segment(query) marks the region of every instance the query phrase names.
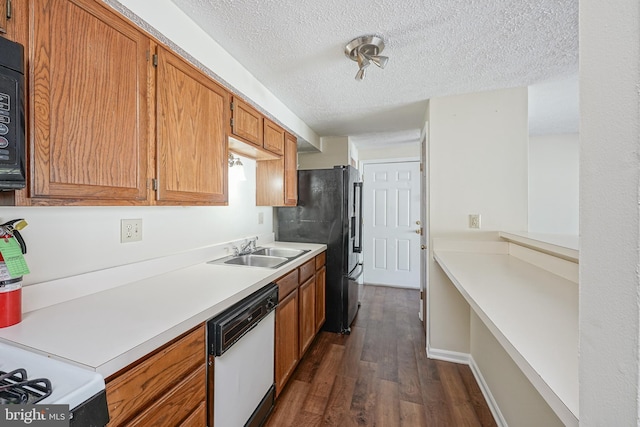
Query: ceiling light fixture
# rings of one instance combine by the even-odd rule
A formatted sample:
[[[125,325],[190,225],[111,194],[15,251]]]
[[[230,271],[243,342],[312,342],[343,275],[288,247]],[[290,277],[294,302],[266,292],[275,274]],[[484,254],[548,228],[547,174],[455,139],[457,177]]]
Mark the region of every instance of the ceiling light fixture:
[[[388,57],[380,55],[385,46],[384,42],[381,37],[375,36],[361,36],[349,42],[345,47],[344,52],[347,57],[358,63],[359,69],[355,77],[356,80],[361,81],[365,76],[365,69],[372,63],[383,69],[386,65],[389,59]]]

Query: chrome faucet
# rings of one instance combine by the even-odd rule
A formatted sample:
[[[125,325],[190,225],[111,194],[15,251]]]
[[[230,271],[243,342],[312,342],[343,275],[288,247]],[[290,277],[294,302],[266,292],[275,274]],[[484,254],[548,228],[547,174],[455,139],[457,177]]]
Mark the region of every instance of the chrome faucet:
[[[235,246],[233,246],[234,251],[234,255],[238,256],[241,255],[245,255],[250,254],[256,250],[256,245],[258,238],[257,236],[255,237],[248,240],[249,241],[245,240],[244,243],[240,246],[240,250]]]

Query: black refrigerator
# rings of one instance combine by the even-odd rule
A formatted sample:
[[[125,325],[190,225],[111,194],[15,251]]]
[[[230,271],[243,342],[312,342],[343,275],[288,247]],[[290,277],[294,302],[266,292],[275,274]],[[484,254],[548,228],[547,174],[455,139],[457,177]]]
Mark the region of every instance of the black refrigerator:
[[[275,207],[274,224],[276,240],[281,241],[315,243],[323,243],[327,245],[326,272],[326,321],[322,330],[350,334],[350,327],[356,315],[359,305],[358,277],[363,273],[359,255],[362,250],[362,183],[357,170],[351,166],[336,166],[332,169],[298,170],[298,203],[296,207]]]

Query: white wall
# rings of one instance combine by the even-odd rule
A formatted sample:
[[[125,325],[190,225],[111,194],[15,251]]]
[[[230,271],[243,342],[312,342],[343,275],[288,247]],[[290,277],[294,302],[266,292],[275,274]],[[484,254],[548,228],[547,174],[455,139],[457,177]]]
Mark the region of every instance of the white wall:
[[[407,158],[420,158],[420,146],[418,142],[413,144],[405,144],[375,148],[360,149],[358,152],[360,161],[373,160],[377,160]]]
[[[529,220],[528,231],[543,233],[554,233],[578,235],[579,217],[579,136],[576,132],[572,134],[563,134],[530,136],[529,141]]]
[[[484,238],[486,230],[525,230],[527,225],[527,88],[518,88],[432,99],[430,102],[429,125],[429,173],[430,239],[463,233],[473,238]],[[469,306],[430,256],[429,293],[428,297],[429,347],[436,349],[469,354]],[[468,214],[482,214],[482,229],[470,231],[468,227]]]
[[[319,147],[319,136],[310,128],[238,62],[214,40],[209,36],[169,0],[102,0],[119,10],[124,6],[186,52],[191,55],[242,95],[255,103],[313,146]]]
[[[580,1],[580,231],[580,425],[585,426],[635,426],[639,424],[640,374],[640,295],[639,260],[640,232],[639,194],[640,190],[640,92],[640,3],[636,0],[620,0],[614,4],[597,1]]]
[[[269,234],[273,231],[271,207],[255,207],[255,160],[242,158],[248,181],[230,183],[229,205],[219,207],[0,207],[0,222],[15,218],[25,218],[30,225],[21,232],[28,246],[26,258],[31,272],[23,278],[26,285],[149,259],[195,248],[251,236]],[[120,244],[120,221],[124,218],[143,218],[142,242]],[[258,212],[264,215],[264,224],[258,225]]]
[[[564,425],[529,381],[517,365],[476,314],[471,313],[471,354],[478,368],[482,374],[492,394],[500,409],[502,415],[508,425],[520,427],[560,427]]]
[[[350,165],[349,137],[323,137],[321,140],[321,152],[316,153],[310,152],[298,152],[298,170],[313,169],[323,169],[332,168],[337,165]]]

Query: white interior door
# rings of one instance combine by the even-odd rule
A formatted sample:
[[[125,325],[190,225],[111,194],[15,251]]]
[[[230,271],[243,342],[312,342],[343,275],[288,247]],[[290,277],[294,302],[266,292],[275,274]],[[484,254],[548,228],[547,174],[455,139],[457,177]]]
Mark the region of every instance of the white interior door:
[[[365,283],[404,287],[420,288],[420,172],[419,161],[414,162],[365,164],[364,169],[363,201],[364,273]]]

